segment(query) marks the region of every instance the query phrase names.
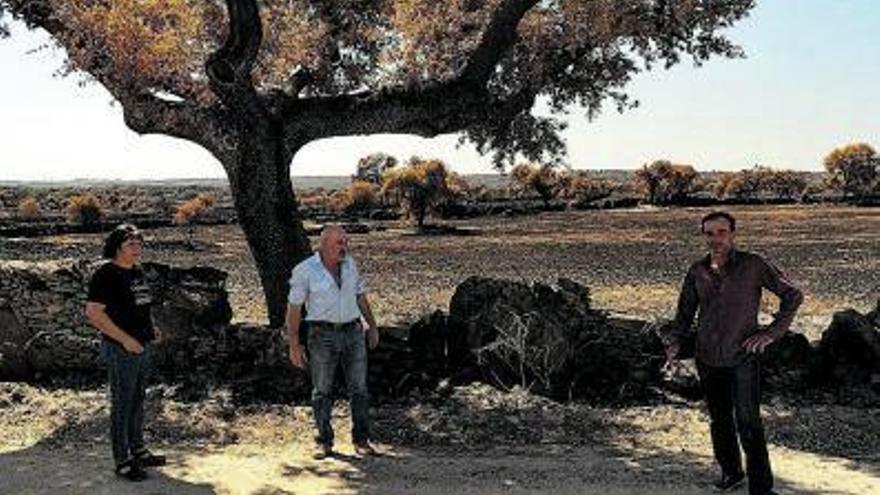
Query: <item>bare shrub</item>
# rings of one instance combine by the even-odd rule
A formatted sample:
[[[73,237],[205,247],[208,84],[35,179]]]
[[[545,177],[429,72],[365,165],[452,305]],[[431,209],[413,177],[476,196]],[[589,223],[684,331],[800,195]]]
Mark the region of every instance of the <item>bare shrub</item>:
[[[98,199],[92,193],[85,193],[83,194],[76,194],[68,197],[65,211],[68,221],[86,226],[92,226],[98,224],[101,220],[103,213],[101,205]]]
[[[21,200],[18,205],[18,213],[21,218],[27,220],[36,220],[43,217],[42,210],[39,201],[34,196],[30,195]]]

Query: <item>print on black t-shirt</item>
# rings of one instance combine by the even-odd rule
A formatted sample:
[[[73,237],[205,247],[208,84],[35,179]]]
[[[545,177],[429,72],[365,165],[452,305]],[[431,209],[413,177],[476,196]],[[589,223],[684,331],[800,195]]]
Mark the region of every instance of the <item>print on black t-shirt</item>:
[[[152,303],[152,295],[150,287],[145,278],[140,270],[134,269],[135,271],[134,275],[132,278],[132,290],[136,306],[149,308]]]

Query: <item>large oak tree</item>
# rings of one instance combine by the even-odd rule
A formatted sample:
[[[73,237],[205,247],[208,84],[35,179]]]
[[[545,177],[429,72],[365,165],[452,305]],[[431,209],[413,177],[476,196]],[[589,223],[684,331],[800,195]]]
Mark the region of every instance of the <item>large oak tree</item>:
[[[609,99],[623,109],[631,104],[623,88],[635,73],[658,64],[670,66],[686,56],[699,63],[713,56],[738,57],[741,51],[724,37],[723,30],[746,16],[755,0],[226,0],[0,0],[0,14],[23,20],[29,27],[45,29],[67,54],[69,70],[83,73],[107,89],[123,108],[126,126],[139,133],[165,134],[197,143],[214,155],[226,170],[241,224],[259,271],[273,326],[283,322],[287,278],[293,264],[309,253],[290,179],[291,158],[307,143],[323,138],[380,133],[408,133],[427,137],[458,132],[501,165],[520,155],[537,163],[558,160],[564,153],[559,115],[578,107],[592,117]],[[534,114],[537,99],[547,102],[553,116]]]

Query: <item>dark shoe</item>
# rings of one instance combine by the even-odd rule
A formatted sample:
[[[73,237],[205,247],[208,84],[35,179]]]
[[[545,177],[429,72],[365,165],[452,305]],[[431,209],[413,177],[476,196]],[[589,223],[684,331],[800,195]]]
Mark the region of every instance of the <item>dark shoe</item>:
[[[126,478],[130,481],[137,482],[145,480],[147,477],[147,473],[136,459],[130,457],[129,459],[117,465],[115,469],[115,474],[120,477]]]
[[[143,449],[133,453],[133,456],[142,467],[151,467],[166,466],[166,457],[163,455],[152,454],[148,449]]]
[[[354,444],[355,452],[362,457],[373,456],[377,455],[377,452],[372,446],[369,442],[363,442]]]
[[[720,480],[714,483],[715,491],[724,492],[732,491],[742,486],[745,481],[745,475],[742,473],[731,475],[724,474]]]
[[[333,451],[332,446],[325,444],[317,444],[312,454],[312,458],[316,460],[322,460],[332,455]]]

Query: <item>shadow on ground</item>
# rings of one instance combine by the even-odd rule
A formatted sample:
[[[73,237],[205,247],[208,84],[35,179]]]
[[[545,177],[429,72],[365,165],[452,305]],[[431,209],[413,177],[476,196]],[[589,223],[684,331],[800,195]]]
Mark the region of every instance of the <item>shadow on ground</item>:
[[[114,477],[106,434],[106,407],[90,415],[75,415],[30,447],[0,454],[0,477],[3,493],[68,494],[182,494],[251,493],[263,495],[302,494],[419,494],[483,495],[506,493],[690,495],[708,493],[717,474],[711,459],[704,419],[695,404],[614,410],[556,403],[518,391],[502,393],[481,385],[455,389],[450,394],[399,405],[384,405],[373,410],[375,436],[381,456],[363,458],[352,454],[347,414],[335,415],[339,454],[321,462],[310,459],[311,438],[301,433],[291,442],[257,440],[220,418],[199,422],[192,414],[167,417],[153,404],[148,415],[149,432],[169,456],[170,464],[139,485]],[[767,424],[780,493],[852,495],[877,492],[880,487],[876,458],[864,458],[857,444],[877,432],[852,437],[873,423],[859,418],[870,411],[816,408],[802,412],[770,413]],[[674,427],[678,417],[693,433],[664,438],[662,429]],[[836,435],[850,436],[851,441],[838,441]],[[230,430],[219,435],[211,426]]]

